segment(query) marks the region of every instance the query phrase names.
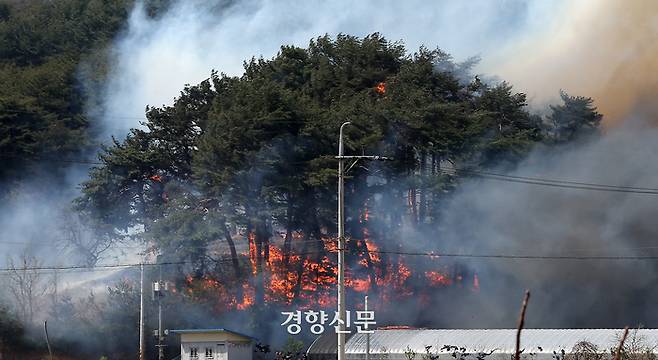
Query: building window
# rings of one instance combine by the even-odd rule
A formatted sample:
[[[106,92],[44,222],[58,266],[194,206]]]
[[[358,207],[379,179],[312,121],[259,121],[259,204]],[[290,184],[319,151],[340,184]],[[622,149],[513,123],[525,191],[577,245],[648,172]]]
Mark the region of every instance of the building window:
[[[208,359],[213,359],[213,349],[211,348],[205,348],[205,358]]]
[[[190,349],[190,358],[193,359],[198,359],[198,348],[194,347],[193,347],[191,348]]]

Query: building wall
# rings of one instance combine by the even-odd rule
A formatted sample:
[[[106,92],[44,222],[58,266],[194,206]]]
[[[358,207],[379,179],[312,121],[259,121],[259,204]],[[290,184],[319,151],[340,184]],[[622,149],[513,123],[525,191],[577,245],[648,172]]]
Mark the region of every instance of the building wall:
[[[181,342],[229,342],[227,341],[236,342],[245,342],[249,339],[229,332],[208,332],[206,333],[181,333]]]
[[[232,342],[234,341],[189,341],[181,343],[181,360],[251,360],[253,352],[251,343],[246,343],[243,341]],[[206,349],[211,349],[212,353],[210,357],[206,357]],[[192,357],[192,350],[196,348],[197,357]]]
[[[253,347],[251,343],[248,344],[228,343],[228,352],[229,360],[252,360],[253,354]]]

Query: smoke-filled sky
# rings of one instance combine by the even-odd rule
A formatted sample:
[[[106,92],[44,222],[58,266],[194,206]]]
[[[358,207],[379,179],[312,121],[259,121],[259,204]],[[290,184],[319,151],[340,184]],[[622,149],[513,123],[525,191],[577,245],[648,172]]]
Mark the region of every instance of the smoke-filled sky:
[[[122,134],[127,128],[137,125],[146,105],[170,104],[185,84],[194,84],[208,77],[211,69],[233,75],[241,74],[243,61],[254,56],[273,57],[282,44],[306,46],[311,38],[327,34],[343,33],[361,36],[378,31],[390,39],[403,41],[412,52],[422,45],[442,48],[459,60],[472,56],[482,56],[482,62],[477,71],[509,81],[520,91],[527,92],[534,105],[543,106],[557,99],[560,88],[577,95],[592,96],[606,117],[606,124],[619,123],[639,102],[646,106],[644,111],[656,111],[649,101],[658,88],[658,72],[654,71],[658,49],[658,2],[651,0],[612,0],[546,1],[542,0],[398,1],[304,1],[242,0],[238,1],[177,1],[168,12],[156,20],[148,18],[139,4],[132,13],[128,27],[115,46],[116,61],[113,75],[105,90],[106,125],[108,132]]]
[[[658,0],[433,0],[394,0],[332,1],[254,0],[218,1],[178,0],[169,11],[156,19],[149,19],[139,4],[132,12],[128,25],[114,43],[111,77],[101,95],[106,133],[122,137],[129,128],[139,126],[146,105],[171,104],[185,84],[195,84],[209,76],[212,69],[232,75],[241,75],[243,61],[254,56],[273,57],[283,43],[305,47],[312,37],[342,33],[360,36],[379,31],[391,40],[402,40],[412,52],[420,46],[439,47],[460,60],[479,55],[483,60],[475,71],[510,81],[518,91],[527,92],[534,106],[544,106],[556,99],[561,88],[575,95],[593,96],[609,127],[635,117],[653,123],[658,117],[658,107],[652,100],[658,92]],[[442,225],[444,245],[455,251],[539,253],[583,251],[635,255],[647,252],[658,234],[653,225],[656,215],[655,196],[544,189],[526,185],[489,182],[468,182],[447,208],[448,217]],[[516,310],[523,286],[532,286],[539,294],[533,300],[542,305],[530,307],[530,325],[554,326],[621,326],[624,321],[639,319],[657,321],[651,301],[656,291],[645,291],[658,276],[655,265],[644,262],[576,264],[570,263],[505,262],[472,265],[482,271],[482,291],[497,290],[487,304],[477,304],[479,325],[503,326]],[[653,176],[658,168],[658,132],[626,125],[609,132],[604,139],[549,154],[539,149],[517,169],[517,174],[611,184],[658,188]],[[9,224],[0,239],[30,243],[58,221],[47,216],[56,206],[45,206],[43,199],[24,203],[21,210],[6,204],[0,208],[0,224]],[[446,307],[463,326],[472,309]],[[588,311],[602,316],[592,323]],[[17,248],[2,247],[4,253],[14,253]]]
[[[194,84],[209,76],[211,68],[233,75],[241,74],[243,61],[254,56],[273,57],[281,44],[306,46],[310,38],[341,33],[362,36],[378,31],[391,40],[402,40],[413,53],[420,46],[438,47],[452,54],[458,61],[477,55],[483,60],[475,71],[509,81],[519,90],[527,93],[533,106],[540,108],[556,100],[561,88],[573,95],[591,96],[604,115],[606,127],[618,126],[601,139],[559,150],[538,149],[517,169],[515,174],[628,186],[655,187],[657,132],[634,123],[654,123],[658,107],[651,102],[658,92],[658,0],[567,0],[374,1],[305,1],[241,0],[227,5],[219,2],[181,1],[159,19],[149,19],[139,5],[132,13],[128,27],[115,46],[116,66],[105,93],[108,131],[117,132],[138,124],[136,119],[120,119],[124,116],[140,116],[145,106],[169,104],[185,84]],[[658,235],[654,225],[656,196],[547,188],[529,185],[481,181],[467,182],[446,207],[439,239],[426,239],[455,252],[578,255],[642,255],[654,250],[651,243]],[[536,291],[529,312],[530,326],[621,326],[642,321],[651,327],[657,321],[651,300],[657,293],[648,290],[658,275],[657,267],[651,262],[496,261],[469,264],[479,272],[486,297],[458,300],[446,298],[446,307],[433,313],[434,326],[511,326],[524,286]],[[408,321],[430,316],[409,308]]]
[[[194,84],[208,77],[212,69],[232,75],[241,75],[243,61],[255,56],[273,57],[283,43],[306,47],[311,38],[341,33],[362,36],[379,31],[391,40],[402,40],[411,52],[423,45],[432,48],[439,46],[460,60],[473,56],[494,54],[504,45],[513,43],[525,34],[538,32],[548,27],[561,10],[563,1],[520,0],[422,1],[303,1],[241,0],[225,6],[220,1],[179,1],[163,16],[156,20],[149,19],[141,7],[137,6],[131,16],[127,32],[116,44],[117,61],[114,74],[106,90],[107,127],[110,132],[122,131],[138,124],[138,119],[128,118],[142,115],[145,105],[170,104],[185,84]],[[552,92],[557,95],[558,87]]]
[[[505,46],[502,51],[494,55],[486,68],[510,81],[539,102],[545,102],[555,95],[555,89],[562,88],[575,94],[593,97],[605,117],[606,125],[619,124],[632,112],[639,111],[652,118],[653,123],[658,119],[658,106],[654,100],[658,91],[658,10],[658,0],[577,0],[553,13],[546,13],[552,20],[537,33],[529,33]]]
[[[445,251],[472,254],[491,254],[557,256],[622,256],[626,257],[658,255],[656,220],[658,195],[559,188],[486,179],[467,181],[443,209],[445,216],[439,234],[436,239]],[[512,326],[524,287],[534,291],[529,312],[529,325],[536,327],[619,327],[642,324],[649,327],[656,327],[658,320],[652,303],[658,293],[653,285],[658,278],[658,268],[653,260],[579,260],[461,259],[479,273],[483,292],[487,297],[475,309],[487,309],[466,325]],[[644,188],[657,188],[656,174],[658,165],[654,154],[658,153],[658,131],[650,125],[628,122],[611,130],[602,138],[561,148],[538,148],[510,174],[515,175]],[[454,320],[463,321],[472,308],[456,306]]]

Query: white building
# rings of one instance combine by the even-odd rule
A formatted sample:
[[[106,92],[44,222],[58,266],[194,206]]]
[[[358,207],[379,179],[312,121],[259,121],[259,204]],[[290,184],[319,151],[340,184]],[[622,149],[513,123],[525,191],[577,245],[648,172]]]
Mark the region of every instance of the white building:
[[[516,329],[457,329],[453,330],[407,329],[381,329],[368,336],[362,333],[348,334],[349,338],[346,342],[346,354],[348,360],[365,360],[366,348],[370,348],[369,360],[420,360],[432,357],[441,360],[508,360],[512,358],[515,348]],[[611,359],[611,351],[617,348],[624,329],[523,329],[521,339],[522,360],[561,360],[578,359],[569,354],[598,355],[593,357],[584,356],[579,358]],[[624,349],[627,353],[639,353],[649,355],[647,359],[656,359],[658,354],[658,329],[636,329],[630,330]],[[326,333],[314,341],[307,351],[308,360],[327,360],[336,359],[336,334]]]
[[[180,335],[181,341],[181,351],[180,360],[252,360],[253,350],[254,338],[237,332],[220,328],[215,329],[194,329],[172,330],[168,332]]]

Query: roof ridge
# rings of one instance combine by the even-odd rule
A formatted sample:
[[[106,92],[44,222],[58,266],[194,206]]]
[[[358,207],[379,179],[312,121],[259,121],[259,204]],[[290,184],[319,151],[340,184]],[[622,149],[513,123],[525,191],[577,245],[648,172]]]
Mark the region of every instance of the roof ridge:
[[[445,328],[438,329],[426,328],[404,329],[397,329],[379,328],[373,330],[380,331],[491,331],[502,330],[517,331],[517,328],[449,328],[451,329]],[[524,328],[523,331],[531,331],[535,330],[548,331],[561,331],[570,330],[574,331],[591,330],[616,330],[623,331],[625,328]],[[658,328],[635,328],[635,330],[658,330]]]

